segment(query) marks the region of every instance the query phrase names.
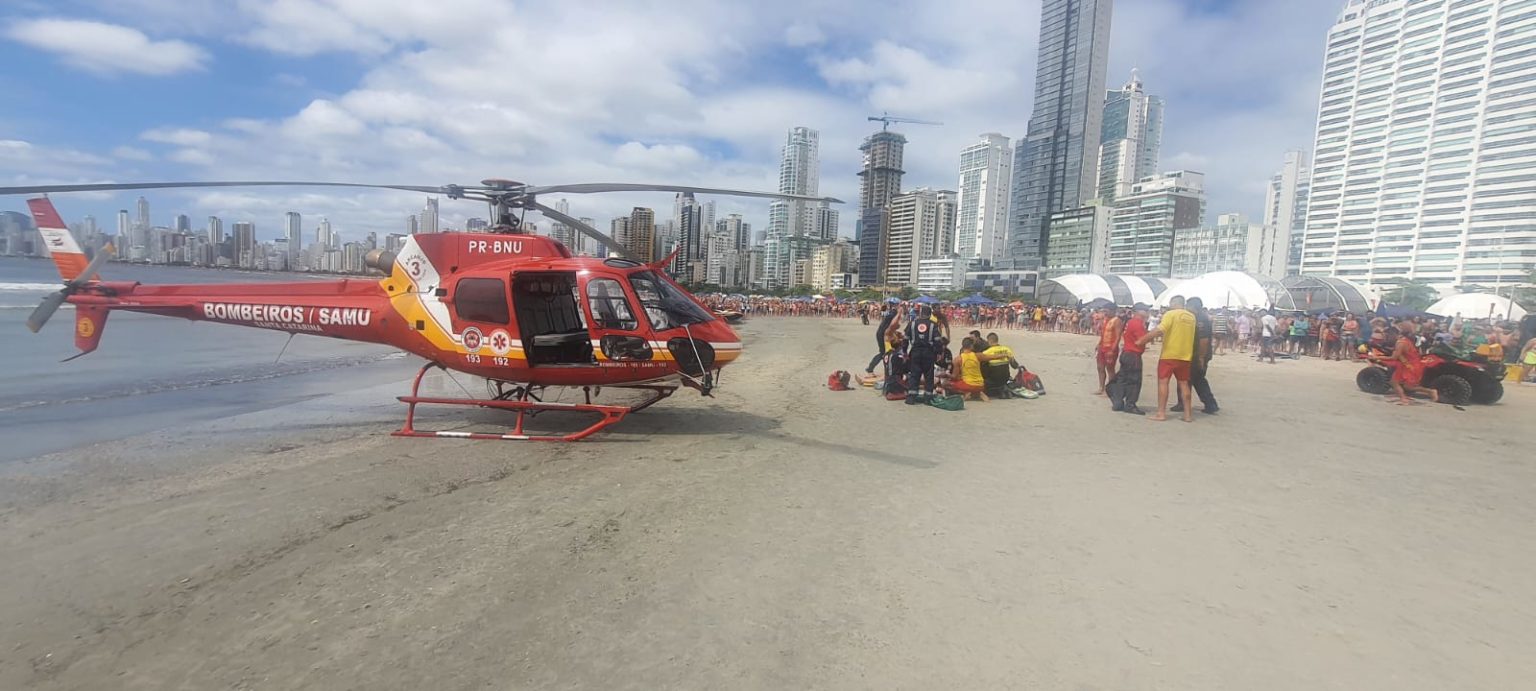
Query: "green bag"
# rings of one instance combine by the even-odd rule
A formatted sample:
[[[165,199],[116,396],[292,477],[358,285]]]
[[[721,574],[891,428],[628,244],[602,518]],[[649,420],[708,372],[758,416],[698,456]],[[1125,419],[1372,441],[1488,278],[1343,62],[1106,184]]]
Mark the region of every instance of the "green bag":
[[[930,406],[944,410],[951,411],[958,411],[964,409],[964,397],[960,395],[939,396],[935,395],[928,400]]]

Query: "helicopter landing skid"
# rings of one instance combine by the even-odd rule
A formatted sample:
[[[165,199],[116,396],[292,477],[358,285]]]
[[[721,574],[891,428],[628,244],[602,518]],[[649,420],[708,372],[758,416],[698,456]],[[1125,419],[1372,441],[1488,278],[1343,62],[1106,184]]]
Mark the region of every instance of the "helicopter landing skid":
[[[628,414],[642,410],[671,395],[678,387],[661,385],[619,385],[607,387],[650,391],[651,396],[635,405],[608,405],[592,403],[593,387],[583,387],[586,403],[558,403],[539,400],[532,387],[517,387],[493,399],[423,397],[419,395],[419,387],[424,376],[430,369],[441,366],[430,362],[419,371],[413,383],[411,395],[397,398],[408,405],[407,416],[401,429],[391,433],[392,436],[524,441],[579,441],[620,421]],[[414,427],[414,415],[418,404],[441,405],[457,405],[508,410],[518,413],[512,434],[504,434],[454,431],[419,430]],[[540,435],[526,434],[524,430],[525,419],[543,412],[557,412],[597,413],[601,418],[584,429],[564,435]]]

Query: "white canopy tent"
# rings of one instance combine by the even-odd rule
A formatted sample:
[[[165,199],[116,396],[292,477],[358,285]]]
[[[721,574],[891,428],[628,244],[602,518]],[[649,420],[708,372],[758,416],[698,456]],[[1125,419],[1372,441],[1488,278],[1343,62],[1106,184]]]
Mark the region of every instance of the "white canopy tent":
[[[1486,319],[1491,317],[1497,320],[1520,320],[1528,313],[1510,298],[1486,293],[1461,293],[1442,298],[1427,309],[1428,313],[1452,318],[1459,314],[1463,319]]]
[[[1173,279],[1151,278],[1123,275],[1101,274],[1069,274],[1042,281],[1036,294],[1041,304],[1056,306],[1075,306],[1099,299],[1107,300],[1117,305],[1129,306],[1139,303],[1151,304],[1159,293],[1177,282]]]
[[[1221,271],[1208,273],[1183,282],[1164,291],[1158,295],[1155,305],[1160,308],[1166,308],[1172,297],[1181,296],[1186,298],[1199,297],[1207,309],[1249,309],[1274,308],[1284,310],[1296,309],[1293,298],[1288,290],[1276,280],[1236,271]]]

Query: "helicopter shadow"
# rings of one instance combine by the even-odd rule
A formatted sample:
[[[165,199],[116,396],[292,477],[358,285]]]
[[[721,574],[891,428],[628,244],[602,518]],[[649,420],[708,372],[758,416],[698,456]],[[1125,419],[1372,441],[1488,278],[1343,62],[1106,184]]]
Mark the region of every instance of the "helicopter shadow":
[[[621,422],[581,442],[585,444],[614,445],[645,443],[652,437],[719,436],[723,442],[749,437],[799,446],[822,456],[848,456],[917,469],[933,469],[939,465],[929,460],[784,432],[782,420],[750,412],[713,408],[695,409],[659,406],[640,412],[631,414]],[[564,434],[582,429],[591,421],[590,415],[558,414],[538,415],[530,424],[543,434]],[[466,416],[460,411],[455,419],[472,427],[505,426],[510,418],[500,411],[477,410]]]
[[[681,436],[708,435],[751,437],[800,446],[824,456],[850,456],[912,468],[927,469],[937,467],[936,463],[923,459],[784,432],[781,420],[749,412],[718,409],[701,409],[662,408],[645,411],[629,418],[614,427],[613,431],[624,432],[645,423],[655,423],[646,426],[640,434]],[[604,438],[600,435],[593,438],[602,443],[624,443],[643,442],[645,438]]]

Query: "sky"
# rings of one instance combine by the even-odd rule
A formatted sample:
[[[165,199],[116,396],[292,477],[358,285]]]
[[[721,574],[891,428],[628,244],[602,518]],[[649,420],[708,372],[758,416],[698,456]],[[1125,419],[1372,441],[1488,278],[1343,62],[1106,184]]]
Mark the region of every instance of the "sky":
[[[865,118],[883,112],[945,123],[896,127],[907,136],[904,187],[955,188],[960,150],[988,131],[1023,138],[1030,113],[1040,10],[1039,0],[778,0],[772,3],[694,0],[550,0],[4,0],[0,13],[0,185],[165,180],[301,179],[422,185],[471,184],[493,176],[542,185],[575,182],[646,182],[776,190],[779,150],[790,127],[807,126],[820,131],[821,193],[857,203],[861,139],[879,127]],[[1206,173],[1209,218],[1235,210],[1260,220],[1266,184],[1287,149],[1311,147],[1325,35],[1344,0],[1119,0],[1114,8],[1107,88],[1118,88],[1138,68],[1146,89],[1166,101],[1161,167]],[[256,222],[260,238],[275,238],[286,210],[301,211],[309,233],[324,215],[346,240],[402,230],[425,201],[412,193],[266,189],[148,193],[155,224],[170,225],[174,214],[188,213],[197,229],[208,215]],[[640,204],[670,215],[670,193],[571,196],[571,214],[596,218],[599,226]],[[67,221],[92,213],[111,232],[117,208],[132,208],[136,193],[54,195]],[[759,229],[766,225],[766,202],[719,197],[718,214],[741,212]],[[444,201],[445,224],[487,214],[482,204]],[[843,203],[841,233],[851,237],[857,209]],[[0,209],[22,210],[22,198],[0,198]]]

